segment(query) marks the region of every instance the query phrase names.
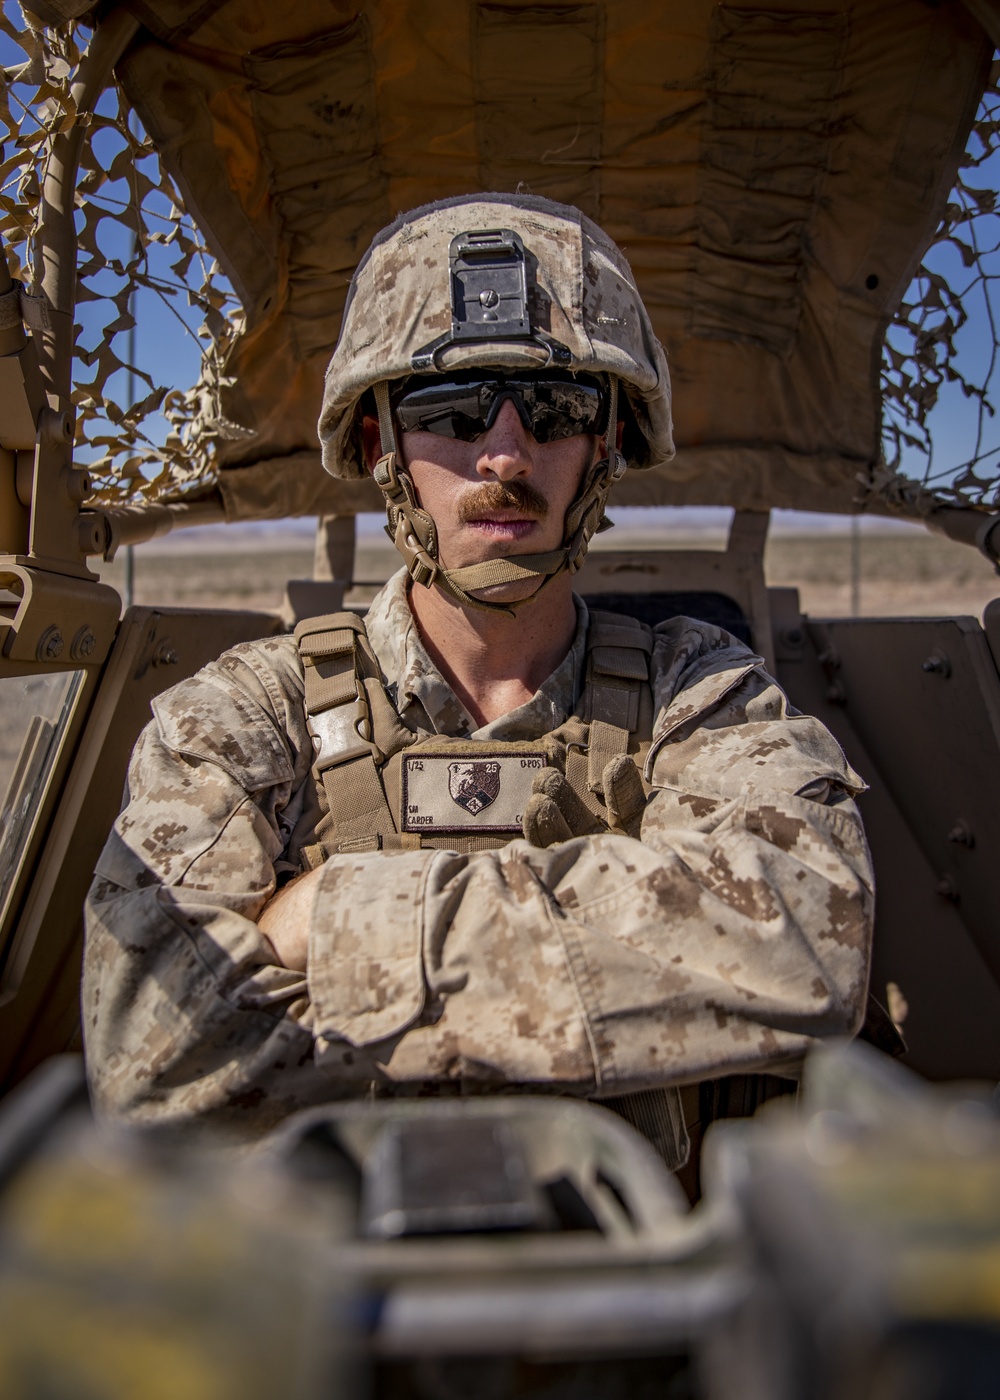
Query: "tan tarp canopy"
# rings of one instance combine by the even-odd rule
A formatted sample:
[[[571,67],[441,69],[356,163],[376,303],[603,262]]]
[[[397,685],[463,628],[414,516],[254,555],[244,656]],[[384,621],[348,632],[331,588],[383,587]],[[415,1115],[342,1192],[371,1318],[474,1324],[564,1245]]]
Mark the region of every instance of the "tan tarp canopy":
[[[879,442],[879,351],[884,328],[940,218],[985,80],[992,46],[979,21],[957,0],[933,6],[922,0],[769,0],[765,6],[692,0],[558,4],[537,0],[405,0],[190,3],[179,0],[132,0],[129,6],[147,26],[119,69],[127,91],[247,306],[249,327],[235,354],[224,413],[253,434],[222,446],[223,491],[232,515],[380,508],[377,492],[325,478],[314,435],[324,367],[336,339],[350,273],[376,230],[404,208],[462,192],[519,187],[576,204],[602,224],[625,249],[672,365],[678,456],[667,469],[629,476],[614,498],[621,503],[721,503],[849,511]]]

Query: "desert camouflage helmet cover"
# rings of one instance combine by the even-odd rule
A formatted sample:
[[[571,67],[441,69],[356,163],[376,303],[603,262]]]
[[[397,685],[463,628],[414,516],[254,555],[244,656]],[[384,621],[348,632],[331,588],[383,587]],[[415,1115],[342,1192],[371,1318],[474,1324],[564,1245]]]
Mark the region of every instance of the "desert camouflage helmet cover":
[[[319,431],[326,471],[340,478],[364,477],[357,408],[362,394],[378,382],[397,380],[417,372],[438,373],[478,366],[527,370],[553,363],[573,370],[616,375],[635,419],[634,427],[626,421],[624,452],[632,467],[656,466],[673,456],[670,384],[665,352],[656,338],[627,261],[612,240],[577,208],[530,195],[484,194],[439,201],[402,214],[376,237],[353,277],[340,337],[328,368]],[[490,341],[467,338],[440,347],[429,364],[420,354],[436,342],[449,341],[453,323],[450,255],[454,239],[471,230],[507,230],[518,236],[523,244],[530,333]],[[558,347],[561,359],[551,358],[547,345]]]

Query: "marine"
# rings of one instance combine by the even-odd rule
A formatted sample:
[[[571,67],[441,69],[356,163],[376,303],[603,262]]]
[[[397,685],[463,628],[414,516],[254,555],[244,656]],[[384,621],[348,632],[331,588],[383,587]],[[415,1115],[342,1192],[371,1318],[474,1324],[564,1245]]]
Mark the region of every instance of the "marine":
[[[608,236],[581,212],[534,196],[474,195],[413,209],[380,233],[355,272],[318,425],[325,469],[343,478],[372,473],[386,500],[388,530],[405,562],[361,619],[352,612],[301,622],[294,635],[244,644],[160,696],[131,762],[125,805],[99,861],[88,903],[83,1025],[91,1087],[101,1112],[140,1121],[213,1122],[252,1138],[300,1107],[340,1098],[391,1094],[556,1093],[590,1097],[656,1121],[654,1140],[672,1167],[687,1151],[676,1087],[729,1073],[793,1068],[818,1037],[852,1034],[862,1024],[874,917],[871,863],[855,799],[865,786],[823,725],[792,707],[757,655],[722,630],[686,617],[645,624],[588,608],[572,587],[616,479],[666,462],[672,453],[669,372],[626,260]]]

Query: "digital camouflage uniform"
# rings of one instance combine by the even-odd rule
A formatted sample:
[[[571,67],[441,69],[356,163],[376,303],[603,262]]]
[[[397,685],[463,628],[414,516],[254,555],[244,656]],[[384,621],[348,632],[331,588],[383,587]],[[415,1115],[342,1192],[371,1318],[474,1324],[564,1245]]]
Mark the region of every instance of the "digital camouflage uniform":
[[[347,1096],[428,1091],[494,1092],[512,1088],[604,1096],[781,1064],[800,1056],[814,1037],[850,1033],[860,1024],[865,999],[872,914],[872,868],[853,796],[863,786],[822,724],[793,710],[758,658],[720,629],[682,617],[657,627],[651,669],[656,718],[646,774],[654,784],[638,840],[613,834],[579,837],[542,850],[519,838],[500,850],[463,855],[434,849],[332,856],[323,867],[310,917],[308,974],[279,967],[254,921],[311,840],[322,811],[303,703],[303,668],[291,637],[244,644],[159,697],[131,762],[128,802],[101,857],[88,905],[83,1027],[92,1082],[99,1108],[143,1120],[210,1118],[254,1135],[302,1105]],[[498,739],[537,737],[565,719],[580,691],[586,609],[568,657],[527,705],[478,731],[428,656],[413,625],[401,572],[385,587],[368,615],[369,639],[404,721],[413,731]]]

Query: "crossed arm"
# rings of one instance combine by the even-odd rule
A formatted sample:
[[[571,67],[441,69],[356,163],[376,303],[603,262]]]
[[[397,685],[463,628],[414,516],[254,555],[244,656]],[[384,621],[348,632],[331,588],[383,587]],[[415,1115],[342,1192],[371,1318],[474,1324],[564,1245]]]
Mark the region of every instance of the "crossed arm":
[[[641,840],[612,834],[578,837],[541,850],[520,839],[500,851],[463,855],[437,850],[338,856],[273,899],[285,842],[281,815],[295,795],[294,764],[277,762],[277,717],[255,696],[241,708],[244,764],[207,757],[190,725],[183,745],[168,724],[151,725],[139,742],[130,773],[131,799],[102,855],[89,902],[83,1024],[92,1083],[103,1110],[146,1118],[214,1116],[253,1133],[308,1103],[383,1089],[411,1093],[430,1080],[463,1080],[487,1090],[500,1083],[607,1094],[776,1064],[801,1054],[815,1036],[851,1032],[860,1021],[866,990],[872,905],[869,857],[850,790],[856,781],[823,726],[788,712],[781,692],[761,672],[744,670],[727,690],[710,684],[699,708],[691,685],[659,728],[653,792],[642,819]],[[260,744],[246,722],[257,705]]]

